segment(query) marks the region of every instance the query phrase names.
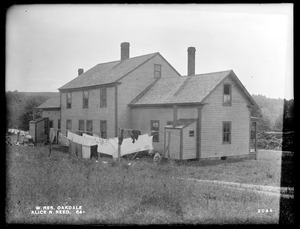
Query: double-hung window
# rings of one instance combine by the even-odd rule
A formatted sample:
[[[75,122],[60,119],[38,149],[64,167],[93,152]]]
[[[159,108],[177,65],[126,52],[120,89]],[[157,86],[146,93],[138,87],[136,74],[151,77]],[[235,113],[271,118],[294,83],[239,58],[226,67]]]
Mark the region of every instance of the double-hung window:
[[[72,108],[72,93],[66,93],[66,108],[68,109]]]
[[[85,127],[84,129],[84,120],[79,120],[78,122],[78,126],[79,134],[82,135],[80,134],[84,133],[85,129],[84,131]]]
[[[226,144],[230,144],[231,142],[231,123],[230,121],[227,121],[223,122],[223,143]]]
[[[107,121],[105,120],[100,120],[100,137],[106,139],[107,137]]]
[[[158,133],[159,129],[159,121],[157,120],[151,120],[151,131],[153,131],[153,142],[159,142],[159,131]]]
[[[89,92],[87,91],[83,91],[83,108],[88,108],[89,96]]]
[[[100,91],[100,107],[107,107],[107,89],[105,88],[101,88]]]
[[[86,123],[86,130],[87,134],[92,135],[93,135],[93,124],[92,120],[87,120]]]

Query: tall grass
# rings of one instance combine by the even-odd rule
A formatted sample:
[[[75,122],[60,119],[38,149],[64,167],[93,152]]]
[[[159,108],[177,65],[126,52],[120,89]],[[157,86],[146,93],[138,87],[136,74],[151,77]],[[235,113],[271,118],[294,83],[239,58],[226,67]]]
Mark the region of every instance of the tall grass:
[[[11,146],[7,151],[7,181],[6,218],[8,223],[93,224],[157,224],[180,223],[209,223],[278,222],[278,202],[276,198],[263,196],[250,192],[243,192],[216,185],[200,185],[195,182],[173,179],[182,176],[183,167],[172,162],[158,165],[141,161],[134,161],[129,166],[129,161],[123,160],[119,164],[110,159],[104,159],[109,163],[103,163],[103,158],[98,162],[71,157],[65,153],[54,151],[48,158],[48,150],[44,147],[36,147],[32,148]],[[35,206],[63,206],[61,205],[82,206],[85,214],[55,215],[30,215]],[[257,215],[257,209],[263,207],[273,208],[277,213],[269,215]]]

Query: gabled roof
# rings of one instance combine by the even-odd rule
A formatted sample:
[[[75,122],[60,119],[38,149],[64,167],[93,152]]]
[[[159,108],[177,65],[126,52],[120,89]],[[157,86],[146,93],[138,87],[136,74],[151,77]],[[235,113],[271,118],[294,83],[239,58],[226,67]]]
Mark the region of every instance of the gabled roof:
[[[40,106],[36,107],[42,109],[51,108],[60,108],[60,95],[58,92],[58,94],[50,98],[43,103]]]
[[[183,128],[188,126],[197,121],[197,119],[178,119],[175,124],[175,126],[172,120],[168,125],[167,125],[164,127],[171,128]]]
[[[200,102],[214,89],[216,85],[224,79],[231,71],[224,71],[222,72],[218,72],[212,73],[202,74],[191,76],[174,77],[166,78],[162,78],[150,89],[148,91],[144,96],[137,101],[133,101],[131,104],[137,105],[150,104],[157,104],[180,103],[189,103]]]
[[[130,104],[130,106],[156,105],[177,104],[186,104],[199,103],[204,101],[214,90],[223,80],[229,76],[235,81],[244,94],[246,99],[248,100],[251,105],[255,106],[256,104],[254,100],[241,83],[231,69],[226,71],[224,71],[195,75],[191,76],[187,76],[164,78],[159,79],[151,88],[147,88],[147,92],[142,92],[144,95],[141,97],[136,97],[139,99],[134,99]]]
[[[66,84],[59,88],[59,90],[87,87],[98,85],[114,83],[128,74],[158,54],[161,55],[157,52],[155,53],[149,54],[130,58],[123,60],[116,61],[98,64],[82,74],[72,80]]]

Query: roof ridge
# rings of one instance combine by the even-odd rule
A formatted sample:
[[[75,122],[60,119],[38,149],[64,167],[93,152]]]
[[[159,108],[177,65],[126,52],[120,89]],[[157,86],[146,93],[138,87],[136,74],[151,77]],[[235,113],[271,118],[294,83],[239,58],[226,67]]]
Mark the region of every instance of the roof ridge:
[[[230,72],[234,70],[231,69],[230,70],[226,70],[214,72],[203,73],[192,75],[193,76],[197,76],[206,75],[220,73]],[[189,76],[184,76],[187,77]]]
[[[194,75],[190,75],[189,77],[189,75],[179,76],[166,77],[160,78],[163,79],[177,78],[181,78],[186,77],[184,78],[192,77],[196,76],[196,77],[198,76],[212,74],[220,73],[225,72],[230,72],[233,70],[224,70],[226,71],[211,72],[207,73],[203,73]]]
[[[122,63],[129,59],[132,59],[142,57],[149,55],[150,57],[150,55],[154,55],[160,52],[153,52],[155,53],[151,53],[137,56],[132,57],[122,60],[118,60],[106,62],[96,64],[96,67],[98,65],[107,64],[111,63],[118,62]]]

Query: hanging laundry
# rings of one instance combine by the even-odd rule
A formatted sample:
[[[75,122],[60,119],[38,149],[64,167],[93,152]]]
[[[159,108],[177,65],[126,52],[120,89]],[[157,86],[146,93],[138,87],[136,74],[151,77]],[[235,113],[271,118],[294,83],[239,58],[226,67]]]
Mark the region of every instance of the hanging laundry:
[[[50,128],[50,129],[49,139],[50,143],[54,143],[53,142],[56,136],[56,134],[53,128]]]
[[[70,144],[69,143],[69,139],[66,137],[61,133],[59,133],[58,136],[58,144],[60,144],[65,146],[69,146]]]
[[[71,141],[70,142],[69,149],[69,153],[74,156],[76,156],[76,147],[77,147],[75,142]]]
[[[134,143],[135,143],[135,140],[138,140],[139,135],[141,135],[141,131],[137,130],[132,130],[131,133],[131,137],[133,141],[131,142]]]
[[[76,149],[75,154],[78,158],[82,158],[82,145],[78,143],[74,143],[76,144]]]
[[[123,140],[123,142],[121,146],[121,156],[137,152],[142,151],[149,150],[153,150],[152,139],[153,141],[153,136],[149,136],[148,134],[143,134],[145,135],[141,135],[137,138],[139,139],[134,142],[136,143],[132,143],[132,139],[131,138],[127,138]]]
[[[78,143],[79,139],[80,136],[76,134],[72,133],[72,139],[69,139],[76,143]]]
[[[102,141],[102,139],[92,136],[85,134],[83,134],[82,137],[84,140],[84,142],[82,144],[89,146],[92,146],[100,144]]]
[[[101,138],[99,136],[93,133],[93,137]]]
[[[82,158],[87,159],[89,159],[91,155],[91,153],[90,146],[88,146],[82,145]]]
[[[122,145],[123,139],[124,129],[121,129],[120,132],[118,139],[118,144],[121,145]]]
[[[82,146],[82,158],[84,158],[86,159],[91,157],[92,155],[92,150],[93,148],[95,152],[96,150],[97,157],[98,159],[97,146],[100,141],[95,140],[97,139],[97,138],[93,136],[83,133],[84,134],[77,139],[74,140],[78,141]]]
[[[72,141],[73,139],[73,135],[75,134],[71,133],[73,132],[67,131],[67,138]]]
[[[118,138],[110,138],[112,139],[108,139],[108,141],[102,144],[98,144],[97,151],[99,153],[107,154],[113,156],[113,158],[117,158],[118,157],[117,155],[118,145],[117,141],[118,143]]]

